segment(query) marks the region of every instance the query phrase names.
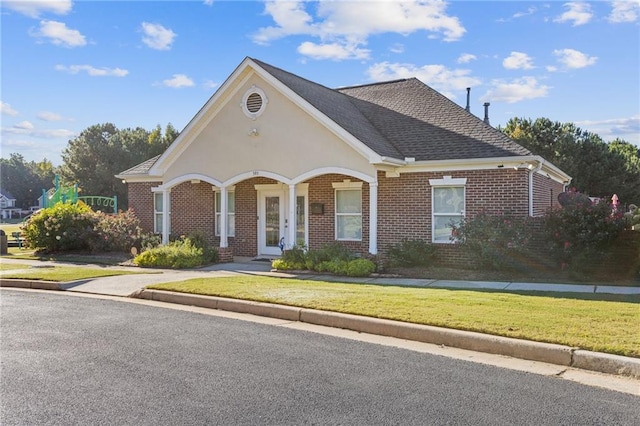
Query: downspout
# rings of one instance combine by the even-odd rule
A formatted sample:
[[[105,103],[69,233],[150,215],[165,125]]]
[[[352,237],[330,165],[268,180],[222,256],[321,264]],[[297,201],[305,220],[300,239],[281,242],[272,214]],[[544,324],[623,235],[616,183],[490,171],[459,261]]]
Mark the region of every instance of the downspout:
[[[534,174],[541,170],[542,167],[544,163],[544,159],[543,161],[538,162],[538,166],[529,170],[529,217],[533,217],[534,213],[533,189],[533,178]]]

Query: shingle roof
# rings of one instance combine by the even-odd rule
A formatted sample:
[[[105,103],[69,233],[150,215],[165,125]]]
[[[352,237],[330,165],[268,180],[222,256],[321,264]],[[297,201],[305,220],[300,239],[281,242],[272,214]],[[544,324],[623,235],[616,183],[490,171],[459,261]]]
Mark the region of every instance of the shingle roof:
[[[333,90],[257,60],[252,60],[358,139],[380,155],[397,158],[414,157],[417,161],[428,160],[465,159],[515,156],[532,154],[528,150],[514,142],[501,132],[415,78],[343,88]]]
[[[144,175],[148,173],[148,172],[160,157],[160,155],[158,155],[137,165],[123,172],[119,173],[119,175]]]
[[[402,158],[401,153],[396,149],[389,142],[358,108],[353,105],[352,98],[338,91],[326,87],[260,61],[252,58],[253,61],[274,77],[280,81],[341,127],[363,142],[379,155],[397,158]]]
[[[519,145],[498,130],[415,78],[335,89],[331,89],[256,59],[249,58],[255,63],[380,156],[401,159],[412,157],[417,161],[491,158],[530,155],[530,151]],[[161,156],[156,156],[119,174],[122,175],[145,175]]]
[[[11,200],[15,200],[15,197],[9,192],[3,189],[0,189],[0,195],[4,196],[6,199]]]

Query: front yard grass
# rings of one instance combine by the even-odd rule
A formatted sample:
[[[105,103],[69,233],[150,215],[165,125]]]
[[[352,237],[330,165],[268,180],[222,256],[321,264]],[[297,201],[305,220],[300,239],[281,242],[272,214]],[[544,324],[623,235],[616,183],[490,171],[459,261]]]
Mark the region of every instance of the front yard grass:
[[[31,265],[23,264],[14,264],[0,263],[0,271],[23,269],[27,268]]]
[[[473,291],[339,283],[268,277],[235,276],[229,277],[194,279],[181,282],[154,285],[147,288],[266,302],[416,323],[566,345],[583,349],[635,357],[640,357],[640,296],[595,295],[591,294],[521,294],[492,291]]]
[[[111,276],[151,273],[147,271],[136,272],[112,269],[108,269],[61,266],[49,267],[31,267],[24,265],[22,269],[18,270],[15,268],[5,268],[5,266],[16,266],[3,264],[0,270],[0,278],[7,279],[26,279],[42,281],[64,282]]]

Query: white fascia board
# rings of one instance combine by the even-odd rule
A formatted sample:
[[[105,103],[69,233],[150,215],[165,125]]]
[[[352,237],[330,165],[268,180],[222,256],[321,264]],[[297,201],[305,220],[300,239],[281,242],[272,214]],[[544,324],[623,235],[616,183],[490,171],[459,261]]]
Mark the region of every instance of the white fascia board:
[[[115,175],[115,178],[123,180],[127,183],[152,182],[158,182],[162,181],[162,176],[156,175],[151,175],[145,174],[143,175]]]
[[[488,158],[418,161],[414,163],[406,163],[402,166],[395,167],[394,172],[399,174],[404,173],[429,172],[446,172],[466,170],[490,170],[498,168],[512,168],[534,170],[560,183],[568,184],[571,180],[571,177],[561,170],[541,157],[536,155],[530,155],[526,156],[516,156]]]
[[[246,57],[241,63],[201,108],[180,133],[176,139],[165,151],[151,168],[148,174],[162,175],[166,169],[170,166],[197,136],[201,131],[211,120],[215,116],[215,112],[225,105],[226,101],[221,103],[215,110],[214,107],[219,101],[225,97],[228,99],[237,91],[241,84],[237,84],[237,79],[253,61]],[[230,87],[236,84],[236,89],[230,93],[228,92]],[[246,76],[240,83],[246,80]]]
[[[252,67],[257,74],[276,88],[297,106],[310,115],[348,145],[365,158],[372,164],[378,163],[382,162],[382,157],[358,139],[336,123],[292,90],[254,62],[250,61]]]
[[[551,163],[548,162],[539,156],[535,156],[539,159],[541,166],[540,170],[536,172],[550,178],[560,183],[567,185],[572,181],[572,177]]]

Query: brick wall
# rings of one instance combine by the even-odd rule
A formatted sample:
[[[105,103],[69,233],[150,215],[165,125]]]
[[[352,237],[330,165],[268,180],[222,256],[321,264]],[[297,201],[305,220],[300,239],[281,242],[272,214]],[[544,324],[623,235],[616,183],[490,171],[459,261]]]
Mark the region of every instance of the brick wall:
[[[170,193],[171,233],[178,236],[183,235],[187,235],[192,232],[202,232],[207,238],[210,243],[214,243],[214,226],[215,222],[214,209],[214,192],[210,183],[202,182],[194,184],[190,182],[184,182],[172,188]]]
[[[309,186],[309,190],[308,202],[310,206],[313,203],[320,203],[324,205],[324,213],[321,215],[315,215],[309,214],[308,221],[309,237],[308,235],[309,248],[313,249],[317,249],[328,243],[335,243],[335,190],[332,185],[333,182],[339,183],[347,179],[353,182],[360,182],[362,181],[350,176],[335,174],[328,174],[308,180]],[[369,187],[367,183],[363,183],[362,188],[362,241],[342,241],[341,243],[356,252],[364,254],[368,253],[369,249]]]
[[[378,251],[382,256],[393,245],[404,239],[420,239],[431,242],[431,189],[428,179],[442,179],[445,175],[455,178],[467,178],[466,191],[466,217],[471,217],[483,211],[490,213],[508,212],[517,215],[528,216],[528,170],[505,169],[443,172],[427,172],[403,174],[395,178],[387,178],[384,172],[378,172]],[[210,184],[184,182],[171,190],[172,234],[187,234],[193,230],[203,230],[214,246],[219,246],[219,238],[214,235],[215,226],[214,193]],[[235,237],[228,237],[229,246],[235,256],[255,256],[257,252],[257,192],[253,185],[279,183],[274,180],[258,176],[235,185]],[[308,221],[309,237],[309,248],[314,249],[335,241],[335,191],[331,184],[348,179],[354,183],[360,180],[346,175],[330,174],[309,179],[308,204],[319,203],[324,204],[324,213],[320,215],[309,214]],[[129,183],[130,204],[146,231],[153,231],[153,196],[150,189],[160,183]],[[362,241],[343,243],[353,250],[364,254],[368,252],[369,242],[369,185],[365,182],[362,186],[362,212],[363,237]],[[543,205],[545,191],[561,191],[562,186],[545,177],[536,175],[534,197],[536,212],[547,207]],[[445,258],[453,262],[462,261],[455,245],[437,244]]]
[[[159,186],[161,182],[143,182],[141,183],[128,183],[128,201],[129,207],[140,221],[143,231],[150,233],[154,231],[154,217],[153,219],[154,207],[153,194],[150,188]]]
[[[378,213],[378,251],[383,255],[390,247],[404,239],[418,239],[430,242],[432,237],[431,222],[432,207],[431,202],[431,189],[428,179],[442,179],[445,175],[454,178],[467,178],[466,189],[466,217],[472,217],[481,212],[493,213],[508,212],[515,215],[524,216],[528,215],[528,172],[524,170],[504,169],[488,170],[443,172],[427,172],[402,174],[398,177],[387,178],[383,172],[379,172],[378,177],[379,186],[378,191],[379,200]],[[448,244],[437,244],[444,258],[460,259],[457,248]]]
[[[542,216],[550,208],[555,208],[560,207],[557,198],[560,193],[563,192],[563,184],[557,182],[548,177],[535,173],[533,179],[533,198],[534,202],[533,211],[533,216]]]

